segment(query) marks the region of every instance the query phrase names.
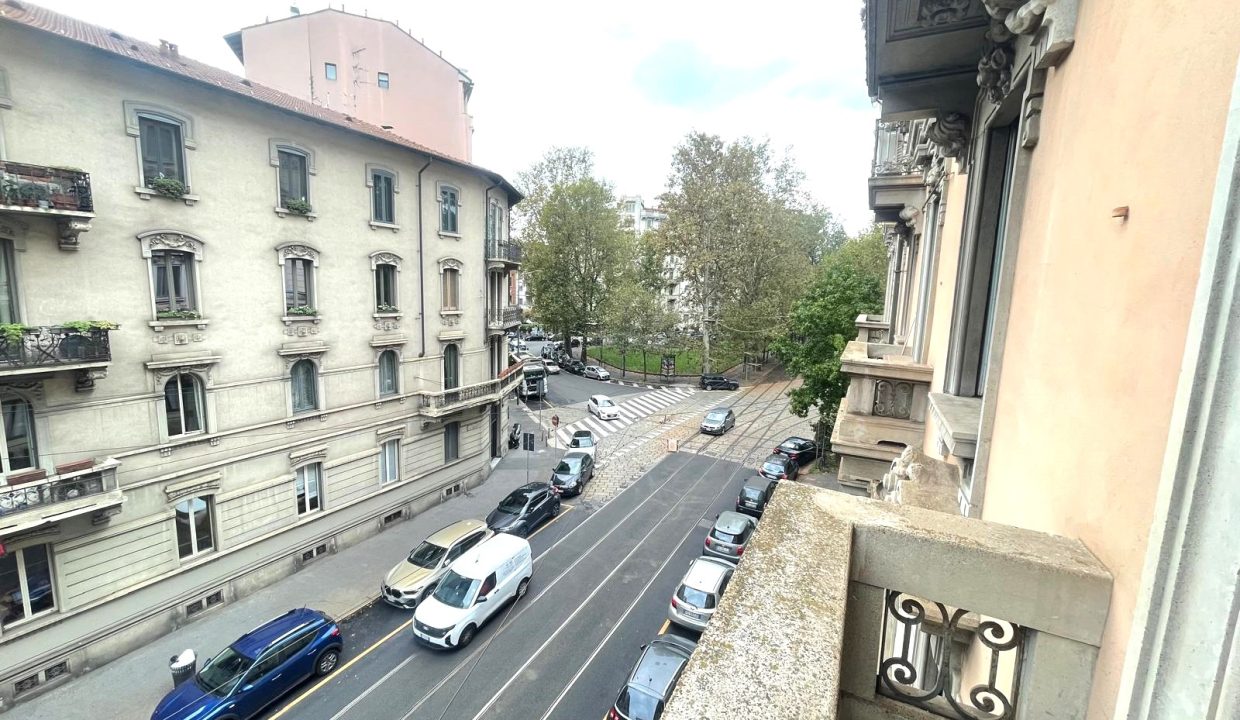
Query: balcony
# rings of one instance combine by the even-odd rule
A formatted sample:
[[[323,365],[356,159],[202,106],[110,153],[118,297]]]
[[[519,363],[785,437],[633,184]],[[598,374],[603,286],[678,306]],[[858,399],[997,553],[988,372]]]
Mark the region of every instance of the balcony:
[[[857,342],[889,343],[889,325],[882,316],[875,315],[859,314],[855,323],[858,330]]]
[[[924,196],[923,164],[930,158],[931,149],[926,133],[931,120],[923,118],[915,120],[888,121],[878,120],[875,127],[875,146],[871,175],[868,182],[870,207],[876,214],[876,220],[880,222],[893,222],[900,219],[899,213],[907,206],[922,207]]]
[[[93,389],[95,380],[105,377],[111,360],[109,329],[91,329],[83,330],[60,326],[19,328],[14,333],[0,332],[0,377],[42,374],[67,371],[76,373],[76,387],[79,391]]]
[[[520,265],[522,256],[520,247],[514,243],[503,243],[493,240],[488,240],[486,244],[486,255],[489,269],[514,269]]]
[[[517,364],[510,367],[497,378],[482,382],[449,390],[433,392],[423,392],[420,397],[420,410],[423,415],[431,417],[441,417],[469,407],[487,404],[503,397],[506,393],[511,391],[521,376],[520,370],[521,364]]]
[[[738,707],[749,720],[915,720],[1085,717],[1097,653],[1107,618],[1112,585],[1111,572],[1078,540],[817,489],[800,483],[782,482],[667,706],[663,720],[735,717]]]
[[[60,473],[49,477],[41,470],[8,475],[8,485],[0,485],[0,537],[13,534],[78,515],[91,514],[94,525],[106,522],[124,500],[116,478],[117,461],[109,460],[99,464],[89,461],[62,466]],[[87,467],[71,469],[79,464]],[[30,478],[23,483],[20,478]]]
[[[488,329],[493,332],[502,332],[518,325],[523,321],[523,310],[518,306],[508,306],[499,308],[492,307],[488,309]]]
[[[0,160],[0,214],[47,217],[57,222],[60,249],[75,250],[78,246],[78,235],[90,230],[90,222],[95,216],[89,173],[74,169],[34,165]]]
[[[841,369],[851,377],[846,397],[841,403],[831,437],[832,451],[840,455],[839,482],[874,492],[892,463],[906,447],[921,448],[933,370],[930,366],[914,362],[899,346],[851,340],[841,356]]]

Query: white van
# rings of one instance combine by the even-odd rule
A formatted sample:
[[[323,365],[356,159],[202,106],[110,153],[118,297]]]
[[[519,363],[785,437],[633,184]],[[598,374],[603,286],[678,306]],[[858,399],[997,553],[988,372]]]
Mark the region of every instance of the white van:
[[[500,610],[510,600],[514,601],[526,595],[532,573],[532,553],[528,541],[515,535],[500,533],[474,547],[452,563],[431,596],[417,606],[412,627],[415,637],[434,646],[446,648],[463,647],[471,642],[479,628]]]

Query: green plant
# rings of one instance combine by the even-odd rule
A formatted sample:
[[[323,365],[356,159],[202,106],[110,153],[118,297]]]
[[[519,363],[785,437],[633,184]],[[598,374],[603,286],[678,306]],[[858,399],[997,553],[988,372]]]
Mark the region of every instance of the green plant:
[[[14,178],[5,176],[0,181],[0,195],[4,200],[6,204],[16,204],[19,200],[19,189],[18,182]]]
[[[86,320],[84,321],[68,321],[60,323],[60,327],[73,330],[80,332],[88,332],[98,330],[117,330],[119,326],[115,323],[108,321]]]
[[[399,312],[398,307],[394,305],[380,304],[376,308],[376,312],[381,313],[395,313]]]
[[[302,306],[296,306],[287,309],[286,314],[290,316],[317,316],[317,309],[304,305]]]
[[[49,201],[51,197],[47,187],[39,184],[31,183],[22,183],[19,187],[18,191],[21,198],[26,201],[33,203],[41,201]]]
[[[0,336],[9,343],[13,343],[20,342],[25,332],[32,328],[19,323],[0,323]]]
[[[163,196],[171,198],[180,198],[187,193],[187,188],[179,179],[165,177],[162,173],[157,177],[150,181],[149,185],[152,190]]]
[[[298,199],[289,199],[284,202],[285,209],[294,214],[306,216],[312,212],[312,207],[307,201]]]
[[[201,314],[197,311],[193,310],[162,310],[157,312],[157,319],[173,319],[196,320],[201,318]]]

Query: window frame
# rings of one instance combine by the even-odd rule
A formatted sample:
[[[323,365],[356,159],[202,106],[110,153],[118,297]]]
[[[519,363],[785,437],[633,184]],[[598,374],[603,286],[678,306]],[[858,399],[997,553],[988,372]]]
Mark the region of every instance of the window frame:
[[[142,186],[150,189],[152,181],[161,177],[180,181],[189,191],[185,170],[186,164],[183,139],[184,131],[181,123],[166,117],[144,112],[138,114],[140,160]],[[148,177],[148,151],[158,155],[162,149],[163,138],[156,137],[155,132],[166,131],[174,134],[169,138],[173,156],[167,159],[160,157],[153,161],[158,166],[154,171],[154,177]],[[171,164],[170,174],[163,169],[165,164]]]
[[[377,397],[381,399],[393,398],[400,395],[402,386],[400,374],[401,364],[400,352],[392,347],[381,348],[376,358],[376,365]],[[385,392],[384,373],[384,357],[392,357],[392,390]]]
[[[17,588],[22,598],[20,606],[24,615],[19,619],[7,622],[0,616],[0,632],[31,622],[48,615],[56,613],[58,608],[57,599],[58,592],[55,574],[55,567],[51,543],[35,543],[11,550],[3,557],[12,557],[17,574]],[[26,551],[33,548],[43,548],[44,558],[46,565],[52,602],[51,606],[35,612],[31,607],[29,585],[30,571],[25,558]]]
[[[458,390],[461,386],[461,351],[458,343],[452,342],[444,345],[442,353],[443,391]],[[451,365],[448,363],[451,357]]]
[[[455,313],[461,311],[460,302],[461,267],[452,265],[445,265],[440,269],[441,301],[441,312]],[[448,283],[451,276],[451,284]]]
[[[373,275],[375,295],[374,312],[382,314],[399,312],[399,296],[398,287],[399,267],[390,263],[376,263],[373,271]]]
[[[325,474],[323,463],[318,459],[300,464],[293,469],[293,485],[294,501],[298,518],[320,513],[324,510],[323,483]],[[306,489],[302,496],[298,494],[299,487]],[[309,491],[313,480],[313,494]]]
[[[291,414],[296,415],[322,412],[323,404],[320,368],[317,360],[309,357],[302,357],[294,360],[289,366],[287,376],[290,388],[289,393]],[[310,386],[314,394],[311,406],[298,408],[297,401],[296,379],[294,374],[300,366],[309,368],[311,384]]]
[[[40,422],[36,415],[33,402],[25,395],[6,390],[0,397],[0,472],[6,477],[12,474],[40,469],[39,446]],[[8,424],[8,406],[17,403],[24,407],[27,414],[25,420],[28,429],[25,444],[30,456],[30,465],[14,469],[12,465],[12,456],[10,449],[12,442],[9,437]]]
[[[400,192],[400,173],[392,167],[377,163],[365,163],[365,182],[370,198],[370,211],[369,224],[372,230],[377,229],[389,229],[396,233],[400,228],[398,221],[397,206],[398,196]],[[391,205],[391,219],[387,220],[380,219],[376,210],[376,198],[377,184],[375,180],[376,176],[383,176],[389,179],[391,187],[390,199]]]
[[[0,302],[4,302],[7,309],[7,317],[0,312],[0,322],[16,324],[21,324],[23,315],[20,288],[20,274],[16,265],[17,257],[16,253],[17,247],[16,241],[7,237],[0,237],[0,268]]]
[[[460,421],[452,421],[444,424],[443,446],[444,450],[444,460],[445,464],[460,460]]]
[[[295,320],[312,320],[318,322],[319,299],[317,295],[317,271],[319,264],[319,253],[314,247],[299,243],[286,243],[276,247],[278,264],[281,268],[281,300],[283,311],[283,317],[286,323]],[[288,292],[291,268],[300,265],[289,261],[304,261],[308,263],[307,287],[308,306],[316,312],[312,315],[290,315],[288,311],[300,305],[290,305]]]
[[[310,146],[287,139],[270,138],[268,142],[269,146],[269,163],[274,169],[274,186],[276,202],[274,209],[277,215],[283,217],[291,213],[284,205],[285,197],[282,189],[281,166],[280,155],[284,153],[299,155],[304,159],[304,201],[314,208],[315,177],[317,173],[316,153]],[[304,216],[310,220],[317,218],[317,214],[312,210]]]
[[[328,62],[324,62],[324,76],[327,81],[338,81],[338,68],[336,63]]]
[[[386,72],[380,71],[377,74],[376,83],[378,88],[386,90],[386,89],[390,89],[390,74]]]
[[[152,325],[174,324],[179,323],[204,325],[202,295],[202,276],[199,264],[203,262],[205,245],[199,237],[182,231],[170,230],[153,230],[140,233],[136,236],[139,241],[141,254],[147,264],[147,276],[150,294],[150,306]],[[160,308],[157,294],[156,271],[156,253],[180,253],[193,258],[193,263],[187,266],[189,270],[193,308],[184,308],[196,314],[198,318],[159,318]]]
[[[439,206],[439,232],[440,236],[460,237],[461,190],[456,186],[446,183],[439,183],[437,187],[437,202]],[[451,194],[452,201],[450,206],[446,199],[445,194]],[[448,219],[451,219],[451,227],[448,227]]]
[[[210,432],[207,420],[206,382],[195,373],[179,369],[163,381],[163,405],[164,427],[167,438],[171,440]],[[182,378],[188,378],[193,387],[193,395],[198,407],[198,417],[199,429],[190,431],[185,430],[184,395],[185,391],[182,382]],[[170,423],[172,410],[168,405],[168,384],[177,382],[178,389],[177,398],[181,401],[177,409],[180,424],[182,431],[174,434]]]
[[[217,550],[218,546],[218,538],[216,538],[216,523],[214,515],[214,495],[195,495],[182,498],[173,506],[174,513],[175,539],[177,544],[178,560],[183,561]],[[192,511],[189,516],[192,520],[194,516],[192,503],[196,500],[202,500],[205,506],[204,514],[207,519],[207,527],[210,545],[204,548],[200,546],[197,525],[191,521],[187,525],[193,550],[187,554],[181,554],[181,534],[177,516],[182,505],[188,505]]]
[[[182,177],[181,182],[185,185],[187,193],[181,198],[191,205],[199,198],[189,193],[194,184],[192,176],[192,164],[190,160],[190,151],[196,150],[197,145],[194,119],[191,115],[163,105],[143,101],[123,100],[122,104],[125,121],[126,134],[134,139],[136,168],[138,182],[134,189],[143,199],[150,199],[155,193],[147,183],[142,150],[141,118],[180,126],[180,153]]]
[[[378,476],[380,485],[384,486],[400,482],[401,478],[401,440],[398,436],[381,441],[379,448]]]

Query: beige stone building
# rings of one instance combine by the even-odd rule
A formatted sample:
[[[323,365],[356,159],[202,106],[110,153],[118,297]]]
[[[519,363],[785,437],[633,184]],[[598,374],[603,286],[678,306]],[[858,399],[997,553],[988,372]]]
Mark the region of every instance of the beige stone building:
[[[521,369],[509,365],[503,334],[521,321],[511,293],[520,256],[508,240],[508,216],[520,195],[504,178],[376,127],[184,58],[173,45],[158,47],[23,3],[0,3],[0,401],[3,411],[0,480],[0,705],[55,684],[56,678],[94,668],[218,603],[226,603],[483,481],[502,451],[507,402]]]
[[[793,486],[781,488],[664,716],[678,720],[718,717],[741,705],[755,718],[1240,718],[1236,598],[1240,596],[1240,413],[1236,335],[1240,318],[1240,23],[1230,0],[1182,6],[1148,0],[866,0],[864,17],[869,91],[881,105],[868,198],[891,251],[883,314],[860,317],[842,361],[851,383],[831,439],[842,481],[868,489],[877,502]]]

